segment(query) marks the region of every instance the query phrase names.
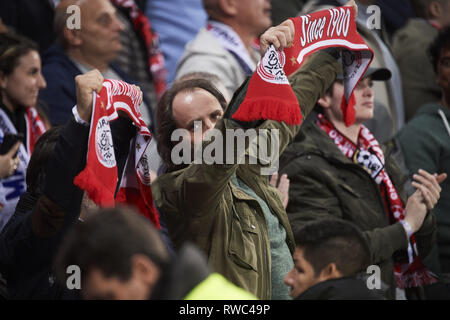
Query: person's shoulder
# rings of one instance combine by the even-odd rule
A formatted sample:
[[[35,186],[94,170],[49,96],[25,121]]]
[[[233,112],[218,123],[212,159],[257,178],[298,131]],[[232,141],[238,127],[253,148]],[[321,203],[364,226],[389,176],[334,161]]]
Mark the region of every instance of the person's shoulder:
[[[208,54],[223,55],[227,53],[227,52],[216,39],[206,28],[201,28],[198,32],[194,39],[188,42],[185,49],[185,53],[195,53]]]
[[[396,58],[401,59],[408,59],[408,57],[412,57],[419,56],[423,58],[424,54],[424,50],[418,50],[429,45],[437,34],[439,32],[424,19],[415,18],[410,20],[407,24],[396,32],[393,37],[392,45],[394,53],[401,56]]]
[[[414,129],[429,130],[430,126],[434,126],[437,122],[438,123],[442,122],[442,119],[439,113],[439,110],[444,109],[440,104],[434,103],[429,103],[431,104],[426,104],[419,108],[415,116],[406,124],[405,128],[413,127]]]
[[[167,173],[164,173],[157,177],[151,184],[154,195],[157,195],[161,193],[171,192],[178,191],[179,187],[175,182],[179,179],[183,177],[187,168],[182,169]]]
[[[43,53],[42,58],[42,72],[46,80],[55,78],[60,81],[64,81],[66,79],[73,79],[76,75],[82,73],[77,67],[70,59],[60,46],[54,45],[47,50]]]

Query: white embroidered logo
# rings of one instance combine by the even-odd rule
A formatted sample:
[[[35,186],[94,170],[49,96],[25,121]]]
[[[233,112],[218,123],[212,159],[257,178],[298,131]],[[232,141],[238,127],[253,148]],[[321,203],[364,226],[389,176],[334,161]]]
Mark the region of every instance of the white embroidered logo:
[[[288,80],[284,72],[283,68],[285,64],[285,56],[284,52],[278,52],[272,44],[268,50],[259,64],[257,70],[258,75],[267,82],[277,84],[289,84]]]
[[[151,183],[150,173],[149,168],[147,155],[144,154],[138,164],[137,169],[137,173],[141,182],[145,185],[150,185]]]
[[[97,124],[95,140],[96,142],[96,154],[98,159],[101,164],[108,168],[116,167],[116,162],[110,126],[109,127],[108,116],[103,116],[105,117],[100,118]]]

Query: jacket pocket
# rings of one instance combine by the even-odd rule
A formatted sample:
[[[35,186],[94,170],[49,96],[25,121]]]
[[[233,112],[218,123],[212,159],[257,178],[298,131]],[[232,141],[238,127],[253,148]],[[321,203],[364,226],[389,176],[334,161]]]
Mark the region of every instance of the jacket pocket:
[[[259,233],[256,226],[250,223],[238,215],[234,203],[233,205],[233,216],[231,220],[231,228],[228,252],[231,256],[235,264],[242,268],[255,271],[257,272],[257,252],[255,242],[258,239]]]

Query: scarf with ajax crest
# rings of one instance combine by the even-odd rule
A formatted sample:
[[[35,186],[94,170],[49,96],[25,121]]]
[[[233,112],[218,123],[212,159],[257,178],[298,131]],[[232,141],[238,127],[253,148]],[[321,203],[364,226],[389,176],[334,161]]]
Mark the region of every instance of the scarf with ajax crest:
[[[290,125],[300,125],[302,118],[299,104],[289,84],[288,77],[300,68],[306,57],[319,50],[332,47],[339,47],[346,50],[341,51],[339,60],[342,65],[344,74],[344,96],[341,104],[346,126],[350,125],[355,121],[354,100],[353,90],[363,76],[373,58],[373,52],[357,32],[353,7],[344,6],[336,8],[329,9],[291,19],[295,27],[295,34],[293,43],[282,51],[277,51],[272,44],[259,63],[255,72],[251,78],[246,96],[233,117],[234,119],[242,121],[252,121],[266,119],[282,121]]]
[[[113,206],[117,203],[126,204],[136,207],[140,213],[150,220],[156,227],[160,228],[158,214],[154,205],[150,182],[149,168],[147,158],[144,153],[151,139],[151,134],[142,119],[139,107],[141,100],[140,92],[136,87],[122,81],[105,79],[100,94],[93,93],[93,106],[90,127],[86,168],[74,178],[74,184],[86,191],[90,199],[101,206]],[[128,156],[117,195],[115,195],[118,179],[118,172],[110,123],[118,118],[118,111],[123,111],[131,120],[136,128],[136,136],[130,143]]]

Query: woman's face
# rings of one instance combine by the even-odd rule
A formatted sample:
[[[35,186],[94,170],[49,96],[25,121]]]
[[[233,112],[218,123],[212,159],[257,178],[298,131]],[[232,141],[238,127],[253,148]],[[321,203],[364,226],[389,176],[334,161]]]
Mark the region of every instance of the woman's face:
[[[46,82],[41,72],[41,60],[38,52],[33,50],[19,58],[19,63],[12,73],[8,76],[0,74],[0,84],[3,98],[3,102],[7,107],[15,109],[20,106],[30,107],[34,107],[36,104],[38,96],[40,90],[46,87]]]

